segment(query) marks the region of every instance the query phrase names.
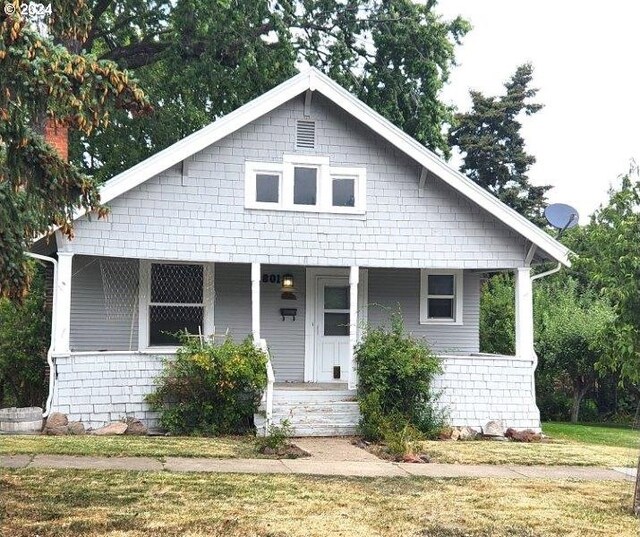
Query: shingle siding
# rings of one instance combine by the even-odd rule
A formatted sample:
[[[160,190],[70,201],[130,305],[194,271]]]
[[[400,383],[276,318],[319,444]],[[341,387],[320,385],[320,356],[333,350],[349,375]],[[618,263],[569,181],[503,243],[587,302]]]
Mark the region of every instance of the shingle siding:
[[[373,325],[388,324],[390,312],[401,311],[406,329],[414,335],[425,338],[434,351],[441,353],[470,353],[479,351],[479,321],[480,275],[476,273],[465,271],[463,285],[463,325],[453,325],[420,324],[420,271],[416,269],[369,269],[369,306],[368,315],[369,323]]]
[[[76,237],[71,245],[73,251],[84,254],[230,262],[344,266],[354,264],[372,267],[490,268],[522,266],[525,250],[524,240],[500,222],[435,177],[429,176],[422,197],[419,192],[420,167],[363,125],[347,117],[321,96],[314,96],[310,117],[317,122],[316,150],[295,150],[295,121],[303,117],[303,97],[293,100],[191,157],[186,178],[176,166],[110,202],[111,213],[106,220],[84,218],[76,223]],[[329,156],[332,166],[365,167],[367,172],[367,211],[365,216],[244,209],[244,161],[281,162],[283,155],[292,153]]]

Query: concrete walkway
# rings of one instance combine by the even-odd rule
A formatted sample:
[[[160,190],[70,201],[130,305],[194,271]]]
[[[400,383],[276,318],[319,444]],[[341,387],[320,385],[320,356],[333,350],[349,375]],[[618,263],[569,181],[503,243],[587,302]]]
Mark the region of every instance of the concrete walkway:
[[[628,469],[617,469],[586,467],[482,465],[392,463],[378,459],[349,461],[316,458],[285,460],[262,459],[167,458],[163,461],[146,457],[100,457],[53,455],[14,455],[0,457],[0,467],[7,468],[85,469],[108,470],[192,472],[314,475],[352,477],[408,477],[455,478],[459,477],[529,479],[561,479],[627,481],[633,480],[635,472]]]

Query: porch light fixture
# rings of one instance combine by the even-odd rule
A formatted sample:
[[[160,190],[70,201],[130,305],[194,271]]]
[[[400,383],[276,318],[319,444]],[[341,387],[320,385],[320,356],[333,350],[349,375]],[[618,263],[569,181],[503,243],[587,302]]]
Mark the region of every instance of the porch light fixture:
[[[294,279],[291,274],[284,274],[282,277],[281,298],[284,300],[297,300],[297,297],[295,296]]]

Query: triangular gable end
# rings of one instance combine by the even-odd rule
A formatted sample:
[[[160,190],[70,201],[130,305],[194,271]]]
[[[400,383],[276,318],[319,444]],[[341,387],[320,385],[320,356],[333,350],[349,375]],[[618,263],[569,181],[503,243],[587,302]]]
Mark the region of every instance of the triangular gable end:
[[[195,154],[308,90],[318,92],[367,126],[443,181],[493,215],[509,227],[561,263],[569,267],[569,250],[542,230],[468,178],[448,165],[436,155],[315,68],[311,68],[295,76],[225,116],[107,181],[101,188],[101,202],[107,203],[151,178]],[[85,212],[79,210],[73,218],[80,218]]]

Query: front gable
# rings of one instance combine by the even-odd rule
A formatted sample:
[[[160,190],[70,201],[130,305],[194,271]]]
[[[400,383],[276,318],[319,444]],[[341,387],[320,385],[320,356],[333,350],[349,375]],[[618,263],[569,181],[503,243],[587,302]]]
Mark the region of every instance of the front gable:
[[[430,173],[424,178],[421,166],[368,127],[318,93],[310,102],[301,94],[188,158],[183,166],[174,166],[110,201],[111,212],[106,220],[84,217],[75,223],[76,236],[71,245],[73,251],[81,254],[185,260],[327,265],[351,265],[390,267],[470,268],[483,269],[523,266],[528,242],[501,221]],[[254,207],[250,202],[251,189],[247,189],[248,173],[260,162],[267,168],[285,167],[292,159],[302,162],[325,161],[328,170],[365,170],[362,209],[330,212],[314,207]],[[297,145],[299,120],[315,122],[314,148]],[[317,179],[332,179],[330,174]]]

